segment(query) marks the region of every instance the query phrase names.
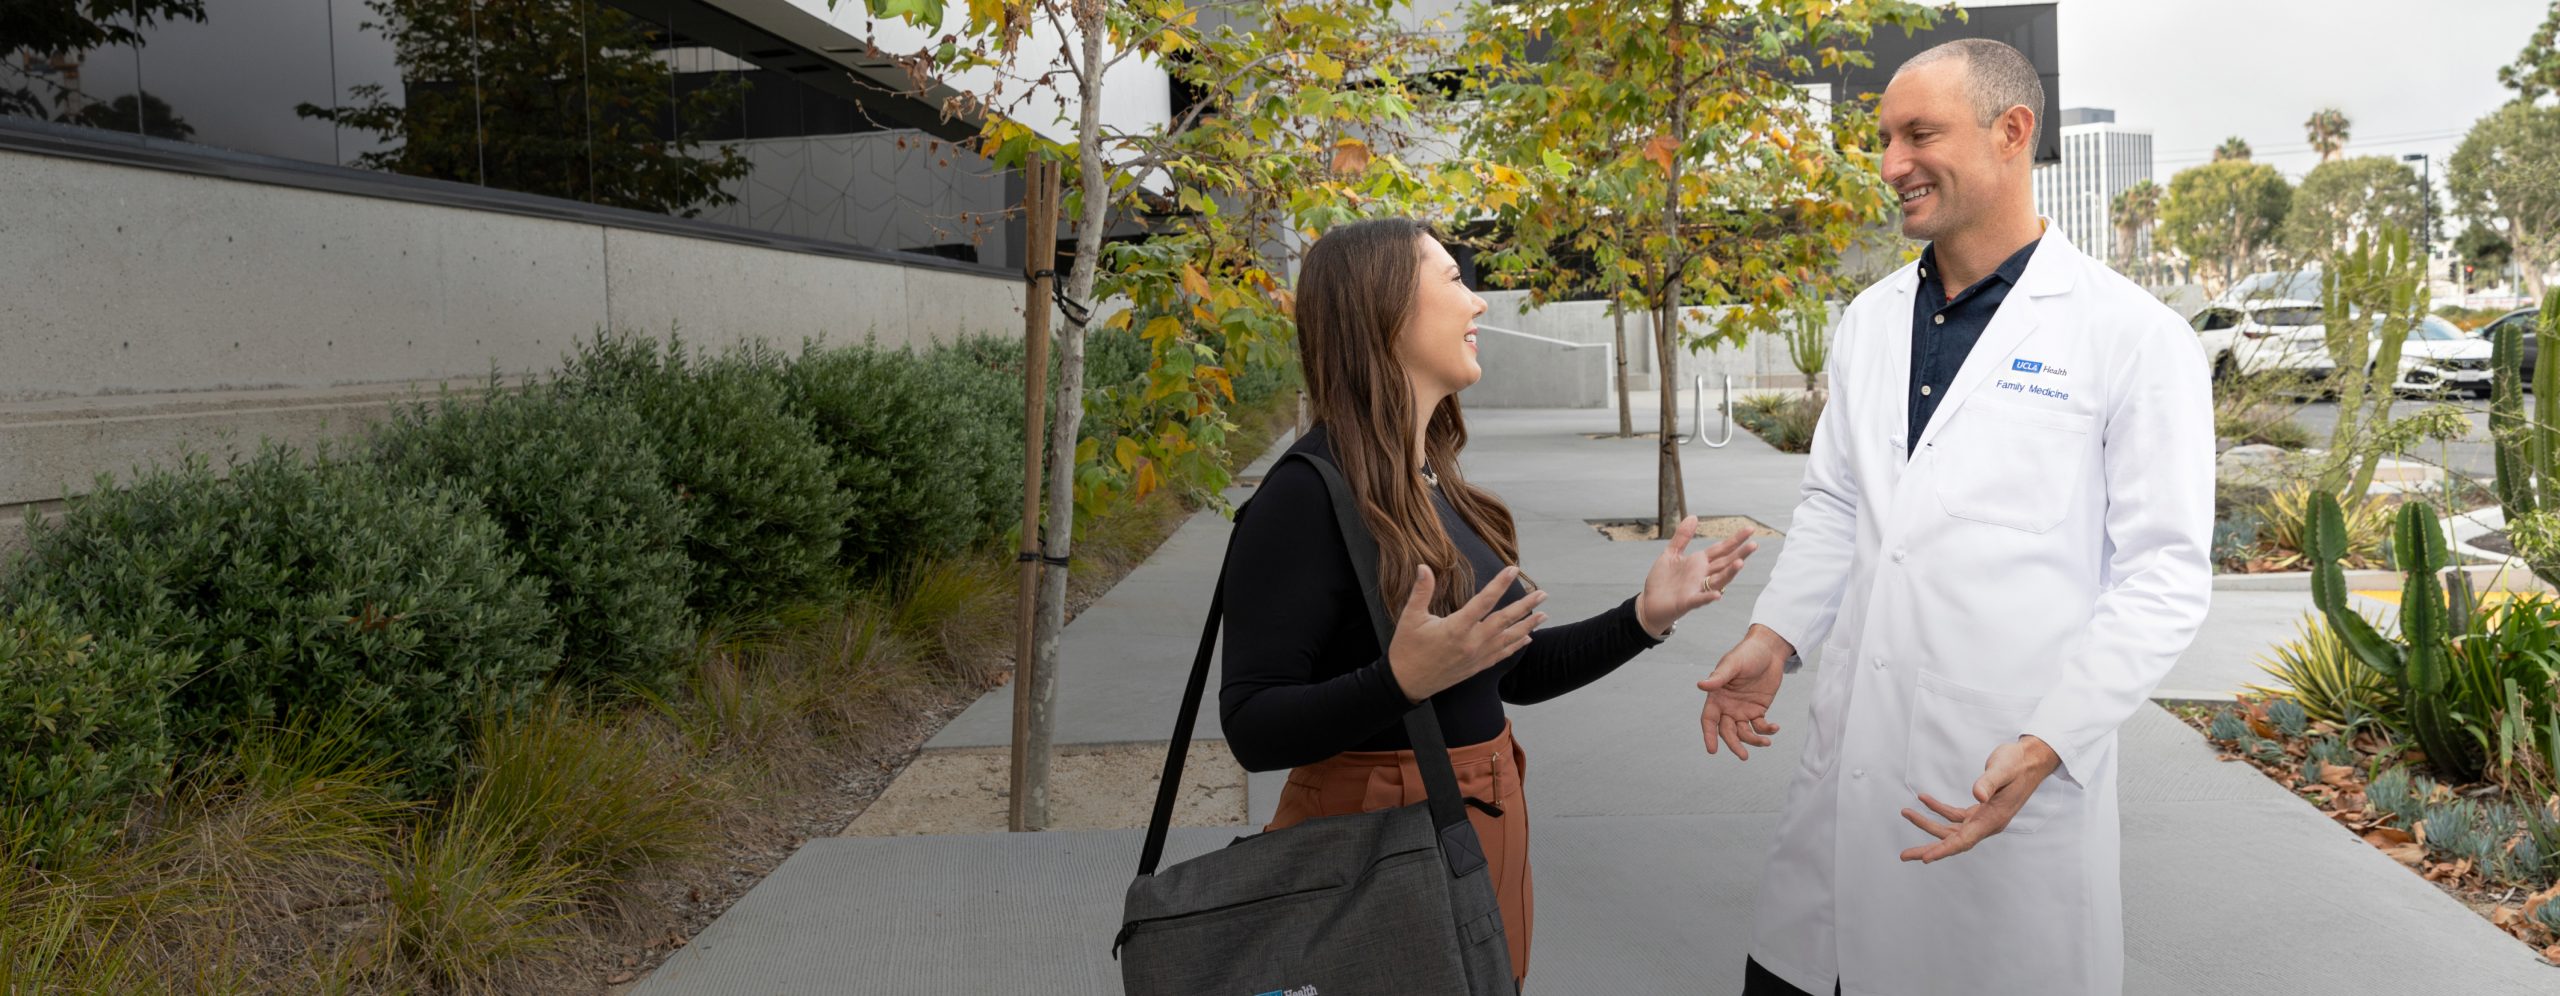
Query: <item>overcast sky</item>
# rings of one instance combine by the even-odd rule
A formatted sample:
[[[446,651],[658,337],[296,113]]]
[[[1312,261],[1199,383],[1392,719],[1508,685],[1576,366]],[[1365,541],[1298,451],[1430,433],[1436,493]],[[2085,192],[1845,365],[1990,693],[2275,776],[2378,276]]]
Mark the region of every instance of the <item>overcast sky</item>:
[[[2512,61],[2549,9],[2546,0],[2057,0],[2062,106],[2112,108],[2119,123],[2153,130],[2157,181],[2206,160],[2225,137],[2238,134],[2252,146],[2255,157],[2297,180],[2316,163],[2302,123],[2321,107],[2337,106],[2352,120],[2347,155],[2433,154],[2437,184],[2443,183],[2444,163],[2470,125],[2513,95],[2496,81],[2497,68]]]

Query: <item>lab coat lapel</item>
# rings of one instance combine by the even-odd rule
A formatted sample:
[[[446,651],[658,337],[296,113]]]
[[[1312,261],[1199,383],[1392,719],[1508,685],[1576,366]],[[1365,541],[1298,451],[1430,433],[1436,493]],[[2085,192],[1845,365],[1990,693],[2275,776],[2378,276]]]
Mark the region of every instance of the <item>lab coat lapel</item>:
[[[2017,346],[2040,325],[2038,298],[2061,293],[2070,287],[2070,269],[2064,257],[2077,253],[2056,229],[2049,229],[2019,280],[1971,350],[1911,451],[1925,447],[1973,393],[1983,386],[1995,370],[2006,369]],[[1907,384],[1908,347],[1903,350]]]

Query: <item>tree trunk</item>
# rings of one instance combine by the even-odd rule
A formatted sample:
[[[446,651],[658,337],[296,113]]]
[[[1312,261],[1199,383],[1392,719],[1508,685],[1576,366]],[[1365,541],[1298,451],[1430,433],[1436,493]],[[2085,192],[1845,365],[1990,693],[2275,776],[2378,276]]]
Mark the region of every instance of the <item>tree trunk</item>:
[[[1035,655],[1028,682],[1017,680],[1015,694],[1031,696],[1030,730],[1025,767],[1026,798],[1020,801],[1018,830],[1041,830],[1049,824],[1048,789],[1059,639],[1063,629],[1069,570],[1057,564],[1069,558],[1073,538],[1076,450],[1081,426],[1086,327],[1079,314],[1069,311],[1064,317],[1056,407],[1047,456],[1050,477],[1042,551],[1049,563],[1042,578],[1034,637]],[[1075,16],[1083,37],[1083,65],[1077,138],[1081,206],[1074,261],[1064,289],[1068,300],[1090,309],[1110,199],[1110,189],[1099,144],[1102,64],[1106,28],[1099,0],[1079,0]]]
[[[1681,273],[1686,261],[1681,245],[1680,183],[1682,172],[1678,149],[1685,141],[1685,86],[1672,93],[1670,136],[1675,144],[1667,172],[1664,221],[1668,259],[1663,260],[1661,290],[1656,299],[1656,360],[1660,370],[1660,426],[1657,499],[1657,536],[1668,537],[1686,509],[1677,431],[1676,346],[1680,336]],[[1673,46],[1668,78],[1677,82],[1686,76],[1681,44],[1686,26],[1686,0],[1672,0],[1668,36]]]
[[[1615,365],[1614,376],[1619,422],[1619,436],[1623,438],[1633,436],[1629,395],[1626,320],[1622,299],[1612,302],[1611,311],[1614,323],[1615,345]]]

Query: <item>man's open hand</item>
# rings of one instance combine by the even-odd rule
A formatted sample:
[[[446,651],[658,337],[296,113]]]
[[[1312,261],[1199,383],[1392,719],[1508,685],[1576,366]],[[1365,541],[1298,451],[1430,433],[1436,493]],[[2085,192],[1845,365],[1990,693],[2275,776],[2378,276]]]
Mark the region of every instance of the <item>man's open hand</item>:
[[[1959,810],[1924,793],[1918,799],[1946,823],[1911,809],[1902,810],[1903,817],[1938,839],[1937,843],[1902,851],[1900,860],[1930,863],[1963,853],[1990,837],[2003,831],[2045,779],[2060,767],[2060,757],[2040,738],[2025,736],[1995,749],[1986,763],[1985,772],[1972,789],[1977,804]]]

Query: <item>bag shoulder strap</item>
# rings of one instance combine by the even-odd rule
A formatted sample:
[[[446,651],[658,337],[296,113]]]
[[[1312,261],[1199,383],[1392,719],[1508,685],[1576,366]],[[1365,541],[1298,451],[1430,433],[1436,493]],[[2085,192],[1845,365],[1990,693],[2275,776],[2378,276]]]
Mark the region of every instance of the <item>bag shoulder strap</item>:
[[[1435,829],[1439,830],[1453,875],[1463,875],[1484,865],[1471,831],[1453,837],[1451,829],[1469,825],[1435,707],[1428,701],[1407,711],[1402,719],[1417,759]],[[1180,785],[1180,778],[1206,688],[1208,672],[1222,622],[1225,573],[1222,566],[1171,739],[1141,857],[1139,875],[1153,875],[1160,863]],[[1291,450],[1272,468],[1296,458],[1313,466],[1326,483],[1342,540],[1360,585],[1382,653],[1391,645],[1395,622],[1385,609],[1378,579],[1378,550],[1346,482],[1331,461],[1307,452]],[[1250,500],[1238,515],[1239,522],[1250,506]]]

